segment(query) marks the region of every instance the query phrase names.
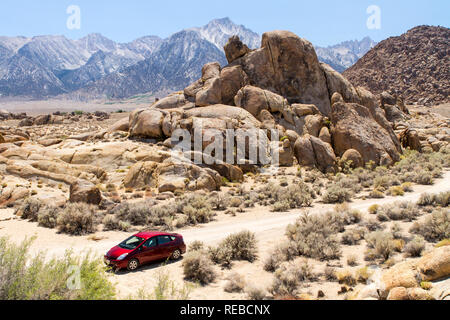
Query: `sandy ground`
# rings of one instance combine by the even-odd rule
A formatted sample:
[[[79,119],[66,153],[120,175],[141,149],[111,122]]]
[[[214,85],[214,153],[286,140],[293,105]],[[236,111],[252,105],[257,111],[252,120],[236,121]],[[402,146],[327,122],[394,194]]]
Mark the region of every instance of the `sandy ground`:
[[[272,283],[273,275],[263,270],[263,262],[274,247],[284,239],[285,228],[292,223],[304,212],[315,214],[334,209],[331,205],[315,203],[313,208],[294,210],[285,214],[269,212],[268,208],[255,208],[245,213],[239,214],[235,217],[219,215],[215,221],[208,224],[195,227],[190,227],[174,231],[182,234],[187,244],[191,243],[196,240],[202,241],[208,245],[215,245],[228,235],[244,230],[249,230],[255,233],[258,241],[259,259],[252,264],[245,262],[235,262],[232,270],[223,270],[217,269],[219,276],[215,283],[205,287],[196,287],[190,295],[191,299],[207,300],[211,299],[228,300],[245,298],[245,294],[231,294],[224,292],[223,288],[226,282],[226,278],[231,272],[236,272],[244,276],[249,284],[262,288],[266,288]],[[34,223],[13,219],[13,209],[0,210],[0,236],[9,236],[13,242],[20,242],[26,238],[35,235],[36,239],[32,246],[32,252],[44,251],[49,256],[62,256],[66,250],[71,249],[76,253],[85,253],[89,251],[101,257],[111,248],[129,236],[129,233],[119,232],[99,232],[95,235],[104,239],[97,242],[90,240],[88,236],[82,237],[75,237],[59,234],[54,230],[39,227]],[[172,279],[181,286],[183,282],[182,261],[167,265],[155,264],[144,267],[133,273],[123,272],[110,275],[112,281],[116,284],[120,298],[125,298],[142,288],[151,290],[154,286],[158,271],[168,271]],[[436,193],[450,190],[450,171],[446,171],[443,179],[437,180],[433,186],[414,186],[414,192],[407,194],[403,197],[389,197],[379,200],[356,200],[350,204],[352,208],[357,209],[364,213],[373,203],[381,205],[398,201],[417,201],[422,193]],[[327,290],[331,286],[335,286],[332,291],[336,292],[340,289],[338,284],[327,284]],[[326,297],[330,299],[337,299],[337,294]],[[359,250],[356,246],[350,250]],[[314,289],[320,288],[320,283]]]

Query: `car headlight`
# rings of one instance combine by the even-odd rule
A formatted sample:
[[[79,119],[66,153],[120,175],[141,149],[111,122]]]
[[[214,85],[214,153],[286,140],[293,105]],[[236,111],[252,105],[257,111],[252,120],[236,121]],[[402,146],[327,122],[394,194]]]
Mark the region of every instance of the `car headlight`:
[[[128,253],[124,253],[126,254],[121,254],[123,255],[119,256],[117,260],[120,261],[124,260],[128,255]]]

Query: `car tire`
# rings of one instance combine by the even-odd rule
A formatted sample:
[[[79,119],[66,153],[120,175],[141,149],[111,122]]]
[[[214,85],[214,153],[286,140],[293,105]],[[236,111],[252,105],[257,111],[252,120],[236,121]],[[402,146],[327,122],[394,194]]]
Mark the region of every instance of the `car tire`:
[[[139,261],[136,259],[132,259],[128,262],[127,269],[129,271],[136,271],[139,267]]]
[[[177,249],[172,253],[171,257],[172,258],[170,259],[175,261],[180,259],[182,254],[181,255],[181,251],[178,249]]]

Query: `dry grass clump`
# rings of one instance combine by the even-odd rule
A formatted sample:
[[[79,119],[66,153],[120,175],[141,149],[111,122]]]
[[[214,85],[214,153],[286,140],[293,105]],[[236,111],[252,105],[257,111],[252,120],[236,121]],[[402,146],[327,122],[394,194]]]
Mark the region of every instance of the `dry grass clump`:
[[[210,194],[210,203],[213,209],[218,211],[222,211],[227,209],[230,204],[230,196],[224,193],[218,192],[214,192]]]
[[[424,238],[420,236],[417,236],[405,246],[404,251],[408,256],[413,257],[420,257],[425,249],[425,243]]]
[[[339,283],[347,285],[351,287],[356,285],[357,284],[357,280],[354,276],[351,270],[347,269],[344,269],[336,271],[336,278]]]
[[[241,275],[237,273],[231,273],[227,278],[227,282],[225,286],[224,291],[230,293],[238,293],[243,292],[246,285],[246,283],[245,278]]]
[[[64,208],[58,215],[56,224],[59,232],[74,235],[83,235],[95,232],[97,227],[97,223],[95,217],[95,212],[96,208],[94,206],[82,203],[68,203]]]
[[[409,232],[423,236],[427,241],[432,242],[438,242],[442,240],[450,238],[450,211],[443,209],[437,209],[430,215],[426,217],[426,219],[421,222],[416,222]]]
[[[217,276],[213,266],[212,262],[207,255],[200,251],[194,251],[187,254],[184,258],[182,263],[185,279],[205,285],[210,283],[214,281]]]
[[[337,239],[337,235],[343,228],[344,222],[341,218],[335,214],[315,215],[304,214],[297,220],[295,224],[289,225],[287,229],[287,237],[296,247],[299,256],[303,256],[320,260],[330,260],[339,258],[341,256],[340,245]]]

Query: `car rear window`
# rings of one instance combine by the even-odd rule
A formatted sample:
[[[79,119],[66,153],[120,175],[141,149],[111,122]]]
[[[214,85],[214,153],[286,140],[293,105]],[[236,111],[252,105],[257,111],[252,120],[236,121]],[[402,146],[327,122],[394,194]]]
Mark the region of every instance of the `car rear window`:
[[[172,242],[173,241],[170,236],[159,236],[158,239],[158,244],[161,245]]]

